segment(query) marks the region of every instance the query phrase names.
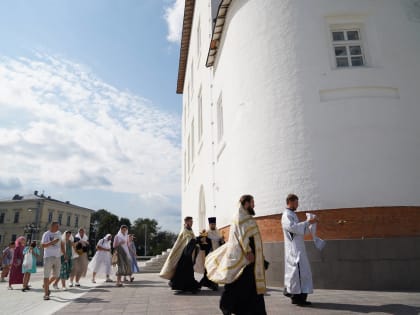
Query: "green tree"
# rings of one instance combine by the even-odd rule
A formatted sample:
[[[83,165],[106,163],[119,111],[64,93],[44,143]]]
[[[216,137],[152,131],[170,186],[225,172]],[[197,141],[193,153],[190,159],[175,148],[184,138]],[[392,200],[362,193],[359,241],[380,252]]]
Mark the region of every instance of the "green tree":
[[[130,220],[127,218],[121,217],[119,221],[119,222],[120,227],[122,225],[126,225],[129,229],[130,230],[132,225]]]
[[[102,209],[93,213],[91,217],[91,231],[90,235],[94,233],[94,225],[95,221],[97,222],[96,229],[96,239],[100,239],[109,233],[115,235],[118,231],[120,227],[120,222],[119,217],[104,209]]]
[[[136,238],[135,242],[137,249],[137,255],[144,255],[153,256],[159,254],[166,249],[171,248],[177,236],[174,233],[166,231],[161,231],[161,229],[158,225],[158,223],[155,219],[143,218],[139,218],[134,221],[132,229],[130,233],[134,234]],[[147,248],[145,252],[145,244]],[[144,242],[146,237],[146,243]]]
[[[172,247],[177,235],[168,231],[162,231],[155,219],[145,218],[138,218],[133,223],[127,218],[121,217],[121,218],[104,209],[102,209],[93,213],[91,217],[91,225],[89,234],[91,247],[93,256],[97,241],[109,233],[115,236],[118,232],[121,225],[127,225],[129,228],[129,233],[134,234],[136,247],[137,251],[137,255],[144,255],[153,256],[158,254],[167,249]],[[145,243],[147,248],[145,249]]]

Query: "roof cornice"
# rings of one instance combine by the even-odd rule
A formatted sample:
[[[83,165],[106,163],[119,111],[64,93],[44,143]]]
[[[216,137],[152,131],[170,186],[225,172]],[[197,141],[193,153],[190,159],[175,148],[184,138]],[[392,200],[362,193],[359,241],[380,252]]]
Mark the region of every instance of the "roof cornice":
[[[213,28],[211,42],[210,40],[210,45],[206,62],[206,66],[209,67],[213,66],[216,58],[216,56],[222,35],[225,23],[227,13],[232,0],[221,0],[219,5],[218,10]]]
[[[184,14],[183,21],[182,34],[180,52],[178,72],[178,76],[176,93],[181,94],[183,93],[187,63],[188,59],[190,41],[192,26],[194,11],[195,4],[195,0],[185,0]]]

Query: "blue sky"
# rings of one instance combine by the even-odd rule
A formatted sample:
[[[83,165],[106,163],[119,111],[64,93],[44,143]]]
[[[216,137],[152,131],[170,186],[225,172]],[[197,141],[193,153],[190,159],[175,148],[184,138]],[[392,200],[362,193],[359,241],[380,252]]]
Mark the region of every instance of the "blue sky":
[[[121,1],[99,0],[47,0],[35,1],[0,1],[0,149],[2,153],[0,168],[0,197],[10,197],[16,193],[25,194],[38,190],[59,199],[95,209],[105,208],[119,215],[134,219],[138,217],[155,217],[165,229],[177,231],[180,225],[180,137],[181,97],[175,93],[179,52],[179,40],[182,18],[183,0],[127,0]]]

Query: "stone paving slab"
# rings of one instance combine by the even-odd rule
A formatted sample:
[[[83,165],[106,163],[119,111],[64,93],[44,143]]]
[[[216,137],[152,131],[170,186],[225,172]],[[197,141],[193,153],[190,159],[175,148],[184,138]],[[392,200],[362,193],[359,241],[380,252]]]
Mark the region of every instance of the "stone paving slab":
[[[78,314],[133,314],[156,315],[160,314],[185,315],[206,315],[221,314],[218,307],[221,291],[215,292],[204,289],[198,295],[188,294],[177,294],[168,288],[167,281],[160,278],[155,274],[137,274],[134,282],[126,285],[122,288],[117,288],[114,284],[104,283],[102,279],[98,279],[96,284],[89,283],[90,275],[81,281],[82,287],[70,289],[69,291],[52,291],[51,301],[42,301],[42,268],[39,273],[33,276],[31,283],[33,288],[30,292],[20,292],[20,286],[15,286],[17,290],[7,291],[7,283],[0,283],[0,314],[29,314],[34,315],[57,314],[61,315]],[[312,314],[319,315],[342,314],[361,314],[420,315],[420,292],[380,292],[325,290],[317,290],[309,299],[315,304],[310,308],[300,308],[290,304],[290,300],[282,296],[282,288],[270,288],[265,298],[268,314]]]
[[[159,278],[157,274],[143,274],[137,276],[138,280],[120,289],[107,284],[96,287],[82,297],[75,300],[56,313],[61,315],[74,314],[81,312],[91,314],[139,314],[156,315],[160,314],[183,315],[206,315],[221,314],[218,308],[219,299],[222,289],[217,293],[203,288],[200,294],[177,294],[168,288],[167,281]],[[375,292],[355,291],[317,290],[309,297],[315,304],[310,308],[300,308],[290,304],[290,300],[282,296],[282,288],[270,288],[265,298],[268,314],[317,314],[321,315],[338,314],[377,314],[416,315],[420,314],[420,293],[412,292]]]

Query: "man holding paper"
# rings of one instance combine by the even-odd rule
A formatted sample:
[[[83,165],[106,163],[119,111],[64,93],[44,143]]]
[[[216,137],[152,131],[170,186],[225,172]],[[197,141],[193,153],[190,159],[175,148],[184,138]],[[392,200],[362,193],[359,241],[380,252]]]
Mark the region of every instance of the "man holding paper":
[[[307,301],[307,295],[313,293],[313,287],[311,270],[305,247],[304,238],[304,234],[310,234],[313,227],[317,221],[316,216],[308,213],[306,221],[300,222],[295,212],[299,206],[298,197],[293,194],[289,194],[286,199],[287,206],[282,216],[282,226],[284,235],[285,253],[285,269],[284,282],[285,284],[284,295],[291,298],[293,304],[300,306],[308,306],[312,303]]]

